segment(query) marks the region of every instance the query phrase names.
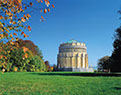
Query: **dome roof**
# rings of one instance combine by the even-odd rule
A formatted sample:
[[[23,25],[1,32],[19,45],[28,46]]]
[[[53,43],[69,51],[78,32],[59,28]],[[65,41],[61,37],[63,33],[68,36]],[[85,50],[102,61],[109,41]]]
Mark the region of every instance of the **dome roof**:
[[[72,39],[67,42],[65,43],[78,43],[76,40]]]

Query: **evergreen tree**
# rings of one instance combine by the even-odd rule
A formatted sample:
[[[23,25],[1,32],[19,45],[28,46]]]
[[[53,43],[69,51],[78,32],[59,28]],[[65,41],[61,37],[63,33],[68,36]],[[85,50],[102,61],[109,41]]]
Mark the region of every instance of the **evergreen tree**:
[[[111,64],[111,70],[114,72],[121,72],[121,26],[117,29],[116,29],[115,33],[115,37],[114,35],[115,39],[113,45],[114,49],[111,57],[112,64],[111,62],[112,66]],[[121,10],[119,12],[121,15]]]

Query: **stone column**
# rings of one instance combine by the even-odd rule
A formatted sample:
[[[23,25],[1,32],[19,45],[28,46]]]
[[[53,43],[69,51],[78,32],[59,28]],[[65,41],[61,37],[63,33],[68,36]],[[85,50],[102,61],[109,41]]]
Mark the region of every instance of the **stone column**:
[[[85,68],[85,57],[83,57],[83,68]]]
[[[70,58],[70,68],[74,67],[73,66],[72,61],[72,55]]]
[[[85,58],[85,65],[87,69],[88,67],[88,55],[86,53]]]
[[[75,57],[72,57],[72,67],[75,68]]]
[[[81,61],[83,65],[82,64],[82,68],[85,68],[85,61],[84,54],[82,54],[81,59],[83,60]]]
[[[66,68],[70,67],[69,66],[69,62],[70,62],[68,54],[66,54],[65,58]]]
[[[85,56],[85,68],[87,68],[87,58]]]
[[[76,59],[75,65],[76,63],[76,68],[78,68],[78,57],[76,57],[76,58],[75,61]]]
[[[72,68],[75,68],[75,59],[72,53],[71,60]]]
[[[69,67],[68,66],[67,61],[68,63],[67,59],[67,56],[65,56],[65,68]]]
[[[77,65],[77,68],[80,68],[80,58],[78,53],[77,55],[77,59],[76,57],[77,61],[76,60],[77,64],[76,62]]]
[[[86,62],[87,65],[87,68],[89,68],[88,61],[88,56],[86,60],[87,60],[87,64]]]
[[[83,57],[81,55],[81,68],[83,68]]]
[[[62,68],[62,58],[60,56],[59,60],[60,68]]]
[[[82,61],[81,57],[79,57],[80,61],[80,64],[79,62],[80,66],[79,68],[82,68],[82,64],[81,60]]]
[[[70,63],[71,69],[73,66],[72,61],[72,57],[70,57]]]
[[[62,60],[63,68],[65,68],[65,64],[66,66],[65,61],[65,57],[63,55],[63,62]]]
[[[64,58],[62,53],[61,60],[61,68],[64,68],[63,58]]]
[[[70,64],[71,61],[69,56],[67,57],[66,58],[66,62],[67,66],[66,64],[67,68],[69,68],[71,67],[71,62]]]
[[[60,68],[60,57],[58,55],[57,60],[57,67]]]

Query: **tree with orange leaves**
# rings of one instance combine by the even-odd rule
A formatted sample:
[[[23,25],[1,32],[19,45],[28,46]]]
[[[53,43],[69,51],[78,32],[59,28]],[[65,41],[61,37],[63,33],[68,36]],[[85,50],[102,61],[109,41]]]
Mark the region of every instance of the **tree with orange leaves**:
[[[5,72],[9,72],[13,71],[15,72],[20,71],[18,72],[25,71],[46,71],[46,70],[45,66],[44,61],[41,57],[41,56],[36,55],[30,50],[26,47],[22,46],[24,47],[18,47],[18,48],[15,46],[17,44],[15,43],[14,43],[15,44],[14,46],[9,46],[11,45],[3,44],[5,45],[3,50],[1,51],[0,62],[0,70],[3,72],[1,73]]]
[[[54,5],[53,4],[51,5],[49,1],[50,0],[35,0],[39,3],[37,4],[44,4],[47,6],[43,8],[37,8],[33,7],[33,5],[32,0],[29,0],[29,4],[24,3],[24,0],[23,1],[21,0],[0,0],[0,40],[3,39],[8,39],[10,41],[18,39],[17,34],[18,33],[20,32],[23,37],[28,37],[28,35],[26,35],[26,33],[22,31],[22,28],[29,29],[27,30],[31,31],[31,27],[29,25],[25,25],[24,22],[25,22],[32,16],[29,14],[30,13],[35,10],[39,10],[44,13],[49,12],[50,12],[50,8],[49,10],[50,4],[54,9]],[[44,18],[41,14],[41,21],[44,21]],[[27,12],[27,8],[29,8],[30,12],[29,10],[29,13]],[[13,39],[14,38],[16,39]]]
[[[37,8],[33,7],[33,3],[32,0],[28,0],[30,1],[26,3],[24,3],[24,0],[0,0],[0,51],[1,51],[4,51],[4,49],[6,46],[4,45],[4,41],[8,41],[6,45],[10,45],[8,46],[12,48],[12,46],[20,47],[19,46],[18,44],[13,42],[14,41],[18,41],[19,39],[18,34],[20,33],[24,38],[29,37],[24,31],[21,30],[24,29],[28,29],[28,31],[31,31],[32,28],[28,25],[25,24],[26,21],[31,17],[31,13],[35,10],[39,10],[39,11],[44,13],[49,12],[50,12],[50,7],[53,7],[54,9],[54,5],[49,2],[49,0],[34,0],[38,2],[38,4],[43,4],[46,6],[43,8]],[[5,56],[3,56],[1,52],[0,53],[0,59],[4,58],[4,60],[5,62],[2,63],[6,63],[6,60],[5,58],[8,58]],[[43,16],[41,14],[41,21],[44,21],[45,20]],[[25,55],[24,58],[27,58],[27,55]],[[29,9],[29,13],[28,11],[27,9]],[[25,48],[22,49],[25,50]],[[6,50],[5,52],[7,52]]]

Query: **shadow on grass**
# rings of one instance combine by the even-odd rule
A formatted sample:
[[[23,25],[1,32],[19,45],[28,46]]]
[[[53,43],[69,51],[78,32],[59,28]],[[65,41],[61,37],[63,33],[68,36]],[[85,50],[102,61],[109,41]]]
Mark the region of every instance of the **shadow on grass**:
[[[121,87],[114,87],[114,89],[119,90],[121,90]]]
[[[121,77],[121,74],[116,74],[102,73],[77,73],[71,72],[73,73],[69,72],[71,73],[61,72],[56,72],[58,73],[54,72],[47,72],[43,73],[31,73],[29,74],[40,75],[45,75],[43,76],[47,75],[50,75],[55,76],[55,75],[68,76],[86,76],[84,77],[88,76],[86,77],[91,77],[94,76],[92,77],[103,76],[109,76],[114,77],[112,76],[117,77]]]

